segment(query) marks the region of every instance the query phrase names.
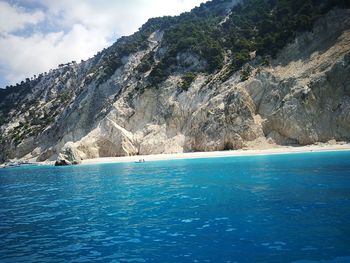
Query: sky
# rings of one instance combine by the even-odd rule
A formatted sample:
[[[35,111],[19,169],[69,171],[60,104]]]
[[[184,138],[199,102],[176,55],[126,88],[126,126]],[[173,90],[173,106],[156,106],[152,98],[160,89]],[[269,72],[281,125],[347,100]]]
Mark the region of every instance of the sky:
[[[207,0],[0,0],[0,88],[19,82],[27,77],[31,77],[57,67],[59,64],[69,62],[74,60],[78,62],[82,59],[88,59],[99,51],[115,42],[119,37],[132,34],[146,22],[149,18],[167,15],[177,15],[185,11],[189,11]]]

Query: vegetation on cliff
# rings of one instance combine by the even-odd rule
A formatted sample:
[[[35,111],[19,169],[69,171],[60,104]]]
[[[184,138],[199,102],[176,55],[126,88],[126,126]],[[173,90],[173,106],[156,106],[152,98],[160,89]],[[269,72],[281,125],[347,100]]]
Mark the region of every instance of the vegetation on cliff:
[[[224,11],[211,13],[209,9],[216,5],[224,6],[224,4],[233,1],[215,0],[194,9],[191,13],[185,13],[175,18],[171,26],[165,29],[163,44],[166,50],[159,63],[155,65],[150,75],[150,81],[155,86],[165,79],[172,71],[179,70],[179,63],[176,58],[179,53],[187,51],[192,53],[207,62],[207,67],[198,70],[205,73],[211,73],[222,68],[225,54],[230,54],[231,64],[228,76],[242,67],[246,63],[252,60],[257,56],[261,58],[260,63],[269,63],[269,59],[277,54],[283,47],[294,39],[298,33],[310,30],[317,19],[323,14],[335,7],[350,7],[349,2],[344,0],[335,1],[331,0],[249,0],[243,0],[232,8],[227,17]]]

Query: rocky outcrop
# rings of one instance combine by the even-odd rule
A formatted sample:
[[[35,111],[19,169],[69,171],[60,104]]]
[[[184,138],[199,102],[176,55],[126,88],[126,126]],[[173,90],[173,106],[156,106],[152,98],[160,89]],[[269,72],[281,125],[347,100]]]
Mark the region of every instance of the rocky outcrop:
[[[14,158],[39,161],[57,160],[56,164],[70,164],[79,163],[81,159],[112,156],[126,156],[142,154],[173,153],[191,151],[210,151],[259,147],[259,143],[278,144],[309,144],[331,140],[350,140],[350,10],[334,10],[316,24],[313,31],[299,35],[295,41],[282,50],[270,66],[257,66],[251,63],[252,71],[244,82],[239,71],[223,82],[221,77],[225,71],[225,65],[221,71],[211,74],[199,74],[187,91],[181,88],[181,72],[174,72],[158,87],[154,87],[145,81],[150,71],[140,73],[137,69],[145,55],[152,51],[156,61],[163,51],[162,40],[163,32],[157,31],[150,35],[147,41],[147,48],[122,58],[118,67],[104,82],[98,83],[96,79],[102,78],[101,68],[103,57],[113,54],[113,49],[95,58],[77,65],[72,65],[49,75],[36,85],[26,99],[40,98],[39,105],[48,111],[53,112],[53,121],[47,124],[39,134],[34,134],[17,145],[13,141],[2,145],[5,150],[0,153],[2,160]],[[182,66],[196,69],[204,67],[205,63],[200,58],[185,52],[177,54],[176,58]],[[14,116],[12,121],[1,127],[3,135],[8,134],[28,116],[24,113]],[[65,88],[68,97],[61,98],[60,88]]]
[[[69,142],[65,144],[65,145],[62,149],[60,154],[59,154],[55,163],[55,167],[56,166],[75,165],[81,163],[81,159],[77,151],[72,142]]]
[[[55,160],[54,166],[65,166],[72,165],[72,163],[65,159],[59,156],[56,161]]]

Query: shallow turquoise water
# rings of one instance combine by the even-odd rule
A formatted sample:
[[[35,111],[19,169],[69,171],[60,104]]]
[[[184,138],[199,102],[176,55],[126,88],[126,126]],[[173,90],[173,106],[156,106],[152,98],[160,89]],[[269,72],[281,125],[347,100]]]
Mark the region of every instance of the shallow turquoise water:
[[[0,170],[0,262],[294,262],[312,262],[322,260],[326,262],[350,262],[350,152],[316,153],[246,157],[237,157],[121,164],[90,165],[70,167],[24,167]]]

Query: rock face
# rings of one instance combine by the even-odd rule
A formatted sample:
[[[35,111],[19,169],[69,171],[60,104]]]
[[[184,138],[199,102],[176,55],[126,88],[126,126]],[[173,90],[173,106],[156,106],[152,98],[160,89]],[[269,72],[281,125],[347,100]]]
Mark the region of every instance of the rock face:
[[[163,32],[155,31],[147,38],[145,49],[123,57],[114,71],[108,76],[103,75],[103,62],[106,57],[113,55],[113,46],[90,60],[60,68],[44,76],[25,94],[13,94],[13,99],[21,98],[22,105],[19,110],[11,110],[11,120],[0,127],[4,138],[13,138],[13,131],[24,139],[16,142],[12,139],[5,140],[0,147],[0,162],[10,159],[17,159],[41,161],[57,160],[56,165],[78,163],[83,159],[100,157],[183,152],[192,151],[214,151],[258,146],[261,141],[279,144],[309,144],[331,140],[350,140],[350,10],[333,10],[316,23],[312,32],[301,34],[290,44],[282,50],[269,67],[253,66],[249,78],[243,81],[239,71],[223,82],[219,79],[225,69],[212,74],[199,74],[187,90],[181,89],[181,72],[172,73],[158,88],[147,86],[145,79],[150,71],[142,73],[136,70],[148,52],[154,52],[155,61],[162,53],[163,45],[162,40]],[[41,131],[23,129],[31,111],[42,109],[39,121],[45,116],[51,120],[47,123],[41,124]],[[193,68],[203,67],[203,61],[186,53],[177,54],[176,60]]]
[[[66,160],[61,158],[62,157],[58,157],[58,159],[56,160],[54,165],[57,166],[65,166],[72,165],[72,163]]]

